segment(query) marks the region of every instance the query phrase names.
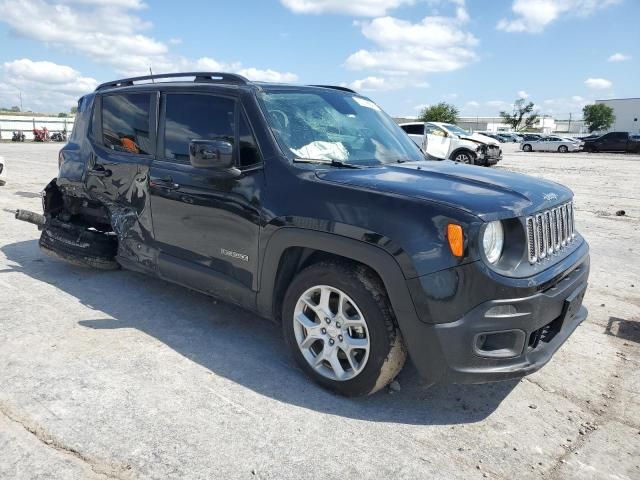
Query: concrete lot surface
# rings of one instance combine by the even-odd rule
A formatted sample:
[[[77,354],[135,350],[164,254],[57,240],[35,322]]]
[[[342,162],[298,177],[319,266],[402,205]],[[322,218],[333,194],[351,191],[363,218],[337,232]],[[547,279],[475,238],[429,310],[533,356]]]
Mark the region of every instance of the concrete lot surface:
[[[508,153],[499,167],[566,183],[575,191],[578,227],[591,244],[592,272],[585,303],[591,314],[545,368],[524,380],[488,385],[426,388],[410,364],[399,376],[400,392],[384,391],[366,399],[344,399],[321,390],[294,367],[284,349],[279,328],[244,311],[174,285],[126,271],[100,272],[74,267],[39,253],[37,228],[13,220],[12,210],[20,207],[40,211],[39,192],[56,173],[58,144],[0,144],[0,154],[9,160],[7,185],[0,188],[0,478],[36,479],[178,479],[247,478],[251,479],[414,478],[471,479],[475,478],[638,479],[640,475],[640,156],[595,154]]]

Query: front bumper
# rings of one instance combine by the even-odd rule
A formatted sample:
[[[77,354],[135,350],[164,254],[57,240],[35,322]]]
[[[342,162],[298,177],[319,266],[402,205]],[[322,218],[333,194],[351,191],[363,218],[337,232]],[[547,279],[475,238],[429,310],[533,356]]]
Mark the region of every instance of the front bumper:
[[[505,286],[501,289],[488,284],[496,280],[485,278],[487,290],[493,292],[506,292],[504,296],[494,295],[492,299],[484,301],[452,321],[425,326],[423,334],[428,351],[410,352],[413,360],[423,377],[432,382],[445,383],[481,383],[518,378],[536,371],[546,364],[577,327],[587,316],[587,311],[581,304],[587,285],[589,270],[589,254],[583,252],[579,259],[552,280],[538,283],[539,288],[530,289]]]
[[[502,150],[499,146],[489,145],[482,145],[478,150],[478,157],[483,160],[485,165],[488,166],[497,164],[502,158]]]

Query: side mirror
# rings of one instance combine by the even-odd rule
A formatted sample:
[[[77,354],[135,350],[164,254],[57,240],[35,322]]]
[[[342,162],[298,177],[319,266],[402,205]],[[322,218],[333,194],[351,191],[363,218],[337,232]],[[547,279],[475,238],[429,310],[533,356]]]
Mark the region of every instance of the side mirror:
[[[193,167],[200,168],[222,170],[228,170],[234,168],[233,155],[233,144],[224,140],[192,140],[189,145],[190,162]]]

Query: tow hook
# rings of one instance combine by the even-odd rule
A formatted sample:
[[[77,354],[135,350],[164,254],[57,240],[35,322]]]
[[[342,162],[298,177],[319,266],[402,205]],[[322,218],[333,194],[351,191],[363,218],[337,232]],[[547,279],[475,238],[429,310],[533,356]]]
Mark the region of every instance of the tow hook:
[[[41,228],[45,225],[45,219],[43,215],[33,212],[26,210],[19,209],[15,211],[15,218],[18,220],[33,224]]]

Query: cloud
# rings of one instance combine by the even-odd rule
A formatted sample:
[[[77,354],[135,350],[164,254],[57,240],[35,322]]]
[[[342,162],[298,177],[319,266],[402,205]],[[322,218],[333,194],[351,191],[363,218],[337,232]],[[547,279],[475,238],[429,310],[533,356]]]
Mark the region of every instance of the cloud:
[[[490,101],[484,102],[486,106],[496,110],[505,110],[507,111],[513,108],[513,104],[512,103],[500,100],[492,100]]]
[[[584,82],[588,88],[593,89],[601,90],[610,88],[613,84],[611,81],[603,78],[587,78]]]
[[[512,10],[516,18],[510,19],[502,18],[497,25],[497,29],[509,32],[520,32],[537,33],[542,31],[550,24],[558,19],[568,16],[587,16],[592,14],[596,11],[617,3],[621,0],[514,0],[512,6]]]
[[[472,34],[464,31],[463,26],[469,19],[463,6],[458,6],[455,17],[428,16],[416,23],[388,16],[356,23],[360,28],[363,35],[375,45],[375,49],[362,49],[349,56],[345,63],[346,67],[353,70],[367,70],[393,72],[405,74],[418,74],[453,71],[463,67],[477,58],[474,48],[479,42]]]
[[[363,92],[374,91],[385,91],[396,90],[408,87],[421,88],[429,88],[429,83],[409,77],[397,76],[390,78],[371,76],[365,78],[356,80],[348,84],[343,84],[354,90]]]
[[[577,119],[582,112],[582,108],[586,105],[594,102],[595,100],[578,95],[573,95],[575,96],[557,98],[545,99],[542,103],[545,113],[552,114],[568,115],[570,113],[579,115],[573,117]]]
[[[412,5],[416,0],[311,0],[280,0],[285,7],[298,14],[321,14],[328,13],[350,15],[360,17],[376,17],[386,15],[388,11],[392,10],[404,5]]]
[[[465,106],[471,108],[477,108],[480,106],[479,102],[475,101],[476,100],[472,100],[467,102],[466,102]]]
[[[526,91],[522,90],[521,90],[517,92],[517,94],[518,98],[525,99],[529,97],[529,95]]]
[[[133,76],[148,73],[150,67],[157,73],[191,70],[195,66],[206,66],[212,70],[222,70],[242,73],[255,80],[280,81],[295,81],[298,77],[293,73],[243,66],[240,62],[222,63],[205,57],[194,60],[171,54],[169,46],[178,44],[181,39],[174,37],[165,42],[153,38],[145,33],[152,25],[135,15],[148,7],[140,0],[0,0],[0,22],[4,22],[18,35],[38,41],[67,53],[83,55],[96,63],[112,67],[120,76]]]
[[[632,57],[628,55],[621,53],[613,53],[608,59],[609,62],[620,62],[630,60]]]
[[[70,107],[76,104],[79,97],[95,89],[98,84],[96,79],[84,76],[76,70],[66,65],[61,65],[46,61],[34,61],[30,59],[24,58],[4,63],[2,67],[3,79],[0,83],[0,102],[3,106],[18,104],[19,92],[22,93],[24,108],[36,111],[54,112],[59,111],[68,111]]]

